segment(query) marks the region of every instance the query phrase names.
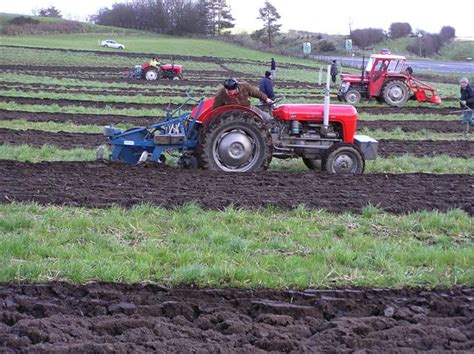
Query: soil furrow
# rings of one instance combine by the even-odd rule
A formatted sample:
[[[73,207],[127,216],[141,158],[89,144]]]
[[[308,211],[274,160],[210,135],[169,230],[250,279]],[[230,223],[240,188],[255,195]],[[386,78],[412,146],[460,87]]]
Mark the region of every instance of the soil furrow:
[[[268,206],[290,209],[303,205],[312,209],[325,209],[331,212],[359,212],[366,206],[373,205],[391,213],[406,213],[424,210],[437,210],[445,212],[453,208],[459,208],[474,216],[474,196],[472,192],[474,176],[461,174],[441,175],[417,173],[409,174],[369,174],[352,176],[339,176],[311,173],[270,172],[235,174],[198,170],[184,170],[155,164],[133,167],[119,163],[105,162],[53,162],[31,163],[15,161],[0,161],[0,197],[3,202],[18,201],[33,201],[38,203],[94,207],[106,207],[117,205],[128,207],[140,203],[152,203],[170,209],[193,201],[205,208],[220,209],[230,206],[253,209]]]

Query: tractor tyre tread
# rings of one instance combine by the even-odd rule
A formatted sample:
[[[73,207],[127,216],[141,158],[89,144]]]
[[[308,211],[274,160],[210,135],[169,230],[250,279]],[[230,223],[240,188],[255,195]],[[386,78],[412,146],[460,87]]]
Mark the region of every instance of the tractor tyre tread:
[[[400,80],[390,80],[383,85],[382,91],[382,95],[383,99],[388,105],[392,106],[399,107],[406,103],[410,95],[410,90],[406,83]],[[393,85],[398,84],[401,88],[402,86],[404,91],[404,95],[403,99],[396,103],[395,103],[388,98],[389,94],[389,90],[391,86],[395,86]]]
[[[352,144],[344,143],[340,142],[342,143],[337,143],[333,145],[328,149],[327,150],[323,156],[321,163],[321,170],[328,173],[334,173],[330,171],[329,172],[327,167],[328,161],[331,157],[331,154],[339,149],[350,148],[355,150],[359,153],[360,157],[361,169],[353,173],[357,174],[361,174],[364,172],[365,168],[365,160],[363,152],[356,146]]]
[[[260,133],[260,135],[263,139],[263,156],[261,165],[255,169],[250,170],[249,172],[262,171],[268,169],[272,159],[273,148],[272,139],[268,126],[262,119],[257,116],[247,112],[237,111],[229,111],[213,119],[202,128],[199,134],[199,143],[196,151],[196,155],[198,159],[198,163],[200,168],[208,170],[220,170],[212,163],[209,151],[212,147],[212,133],[217,130],[233,123],[245,122],[254,126]]]

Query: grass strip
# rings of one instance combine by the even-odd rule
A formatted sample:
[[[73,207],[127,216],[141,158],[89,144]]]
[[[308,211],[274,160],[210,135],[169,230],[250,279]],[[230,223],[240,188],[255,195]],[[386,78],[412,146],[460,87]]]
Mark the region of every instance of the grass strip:
[[[411,173],[420,172],[425,173],[448,174],[456,173],[465,174],[471,174],[474,169],[474,158],[457,158],[441,155],[434,157],[417,157],[410,155],[405,155],[387,158],[379,158],[373,161],[366,161],[366,166],[365,173]],[[26,145],[17,146],[11,145],[0,145],[0,160],[14,160],[35,162],[44,161],[90,161],[95,160],[96,154],[94,149],[77,149],[65,150],[52,146],[44,146],[40,148],[31,147]],[[307,168],[303,163],[301,159],[291,159],[285,160],[273,159],[269,170],[279,171],[308,172]],[[176,160],[174,153],[170,158],[171,163]]]
[[[172,210],[146,205],[130,208],[93,209],[64,207],[44,207],[33,204],[0,204],[0,282],[22,281],[35,282],[41,281],[62,280],[81,283],[91,280],[122,282],[154,281],[171,286],[193,285],[246,288],[265,287],[271,288],[361,286],[370,287],[441,286],[472,285],[474,281],[474,247],[472,242],[473,219],[457,209],[447,213],[423,212],[402,216],[389,215],[369,206],[361,215],[344,214],[335,215],[322,211],[311,211],[301,208],[285,212],[272,208],[262,209],[254,212],[230,208],[223,211],[205,211],[192,204]]]

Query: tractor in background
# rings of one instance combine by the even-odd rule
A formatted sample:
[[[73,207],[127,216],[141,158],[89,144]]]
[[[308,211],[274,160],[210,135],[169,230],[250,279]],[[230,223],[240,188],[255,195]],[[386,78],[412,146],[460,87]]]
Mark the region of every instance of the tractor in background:
[[[363,63],[362,75],[346,74],[341,74],[341,85],[338,91],[338,99],[353,104],[357,104],[363,99],[375,98],[378,102],[384,102],[392,106],[401,106],[406,103],[408,99],[414,99],[420,102],[441,103],[440,97],[436,95],[436,89],[417,79],[413,75],[413,71],[410,66],[406,66],[406,58],[403,56],[387,54],[372,54],[365,68]]]
[[[376,159],[378,142],[368,136],[355,134],[358,114],[352,105],[329,105],[329,80],[328,78],[324,104],[275,104],[268,113],[256,107],[247,107],[239,105],[226,105],[212,110],[214,98],[199,100],[191,112],[180,112],[183,106],[194,99],[188,97],[174,112],[167,112],[166,116],[157,123],[150,126],[131,129],[125,131],[109,126],[104,127],[104,133],[112,149],[110,160],[121,161],[133,165],[150,160],[157,162],[165,160],[164,153],[171,151],[180,153],[178,165],[187,168],[198,168],[229,172],[249,172],[265,170],[269,167],[272,158],[301,158],[306,166],[312,170],[320,169],[334,174],[363,173],[366,160]]]
[[[137,65],[133,68],[124,72],[123,75],[128,78],[132,79],[143,80],[148,80],[150,81],[162,79],[175,80],[183,80],[182,66],[177,64],[163,64],[155,66],[149,63],[145,63],[141,65]]]

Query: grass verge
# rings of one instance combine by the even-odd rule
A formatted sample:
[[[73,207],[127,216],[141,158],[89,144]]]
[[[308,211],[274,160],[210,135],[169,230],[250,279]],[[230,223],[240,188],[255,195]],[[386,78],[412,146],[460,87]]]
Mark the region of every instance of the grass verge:
[[[80,283],[90,280],[124,282],[155,281],[173,286],[188,285],[237,287],[241,288],[264,287],[276,288],[297,287],[369,286],[374,287],[433,286],[448,286],[474,284],[474,248],[470,238],[474,220],[461,211],[451,211],[445,214],[424,212],[403,216],[395,216],[383,213],[374,208],[366,208],[361,215],[344,214],[334,215],[321,211],[309,211],[302,208],[287,212],[269,208],[253,212],[231,208],[221,211],[205,211],[191,204],[171,211],[147,205],[132,208],[92,209],[61,207],[44,207],[33,204],[1,204],[0,209],[0,281],[33,281],[64,280]]]

